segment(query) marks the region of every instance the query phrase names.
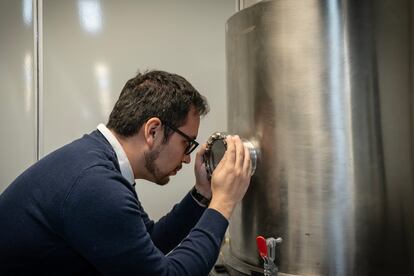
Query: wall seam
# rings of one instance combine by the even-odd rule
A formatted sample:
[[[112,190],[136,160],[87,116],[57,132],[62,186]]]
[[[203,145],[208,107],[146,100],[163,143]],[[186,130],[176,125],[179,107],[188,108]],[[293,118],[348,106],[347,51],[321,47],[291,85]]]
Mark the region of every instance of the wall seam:
[[[408,6],[409,4],[408,10],[410,23],[409,21],[409,37],[411,38],[409,41],[410,61],[409,78],[411,79],[410,86],[410,92],[409,90],[410,96],[411,104],[409,105],[411,117],[410,123],[411,131],[410,130],[411,141],[414,141],[414,106],[413,108],[414,102],[414,70],[413,66],[414,62],[414,52],[413,48],[414,44],[414,35],[412,35],[414,30],[414,5],[412,1],[408,1]],[[411,143],[411,173],[411,181],[414,181],[414,147]]]
[[[244,8],[244,0],[235,0],[235,8],[236,12],[238,12]]]
[[[39,160],[43,154],[43,45],[42,41],[43,37],[42,29],[43,25],[42,18],[42,0],[34,0],[33,2],[35,15],[34,18],[34,30],[35,68],[35,79],[36,87],[35,86],[36,103],[36,160]]]

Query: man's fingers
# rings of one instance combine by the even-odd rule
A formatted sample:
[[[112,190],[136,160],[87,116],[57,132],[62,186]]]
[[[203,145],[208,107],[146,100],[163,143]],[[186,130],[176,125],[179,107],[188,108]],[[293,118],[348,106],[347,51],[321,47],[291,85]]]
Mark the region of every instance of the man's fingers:
[[[227,149],[225,154],[226,162],[233,167],[236,160],[236,149],[235,140],[234,136],[227,136],[226,140],[227,142]]]
[[[199,150],[198,150],[196,155],[198,156],[196,157],[201,156],[205,153],[205,152],[207,145],[206,143],[205,143],[201,145]]]
[[[202,144],[200,148],[197,152],[196,154],[195,165],[198,166],[203,163],[203,155],[205,151],[206,147],[206,144]]]
[[[245,149],[244,145],[239,136],[235,136],[236,155],[235,166],[235,167],[240,169],[241,170],[242,170],[244,161]]]
[[[251,176],[251,167],[252,165],[250,153],[249,149],[246,147],[244,147],[245,152],[244,153],[243,171],[246,172],[247,172],[247,176]]]

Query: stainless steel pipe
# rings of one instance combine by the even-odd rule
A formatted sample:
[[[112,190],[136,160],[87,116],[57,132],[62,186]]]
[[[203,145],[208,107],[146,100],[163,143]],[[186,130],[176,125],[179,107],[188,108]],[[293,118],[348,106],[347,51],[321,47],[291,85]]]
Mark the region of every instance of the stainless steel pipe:
[[[277,252],[279,272],[297,275],[414,275],[414,160],[413,29],[414,4],[409,0],[323,0],[277,0],[261,2],[237,13],[228,20],[226,28],[228,93],[228,131],[258,142],[260,153],[255,174],[246,197],[234,213],[230,226],[230,253],[232,258],[238,260],[247,271],[260,270],[262,265],[255,243],[256,235],[282,237],[284,241]]]

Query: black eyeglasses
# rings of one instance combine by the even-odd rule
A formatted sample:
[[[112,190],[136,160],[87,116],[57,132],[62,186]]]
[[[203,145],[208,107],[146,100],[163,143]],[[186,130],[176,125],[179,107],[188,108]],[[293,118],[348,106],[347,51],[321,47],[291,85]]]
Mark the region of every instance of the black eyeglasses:
[[[187,148],[186,146],[184,154],[186,155],[189,155],[198,147],[199,143],[194,139],[193,139],[183,132],[167,123],[164,122],[165,127],[166,126],[183,137],[185,138],[188,143]]]

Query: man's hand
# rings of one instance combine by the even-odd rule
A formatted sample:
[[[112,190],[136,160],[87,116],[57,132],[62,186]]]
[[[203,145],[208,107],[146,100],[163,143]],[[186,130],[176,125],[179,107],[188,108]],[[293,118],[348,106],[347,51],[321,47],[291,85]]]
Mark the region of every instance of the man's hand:
[[[203,162],[203,156],[206,148],[206,144],[202,144],[204,145],[201,145],[201,149],[197,152],[195,162],[195,169],[194,167],[195,172],[196,182],[195,186],[198,192],[199,193],[205,197],[209,199],[212,197],[211,187],[210,182],[208,179],[206,170],[205,165]]]
[[[222,159],[214,170],[211,181],[212,199],[209,208],[215,209],[228,219],[229,219],[235,207],[243,198],[249,186],[251,175],[251,163],[249,150],[244,145],[238,136],[227,136],[227,149]]]

